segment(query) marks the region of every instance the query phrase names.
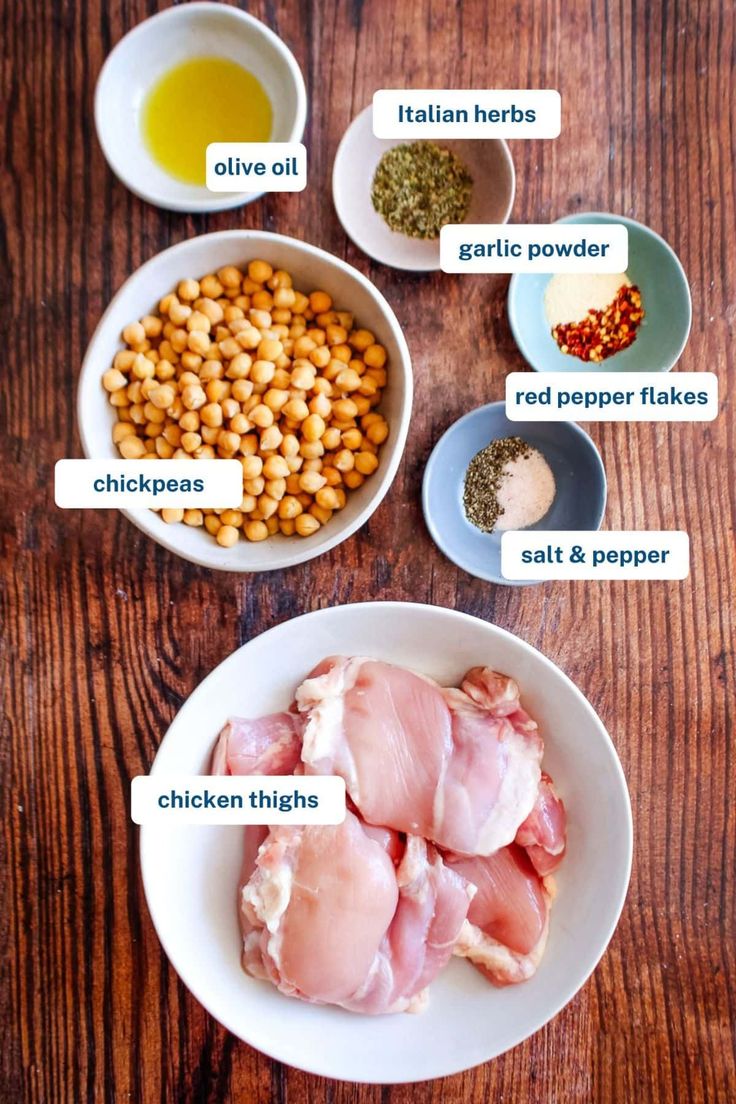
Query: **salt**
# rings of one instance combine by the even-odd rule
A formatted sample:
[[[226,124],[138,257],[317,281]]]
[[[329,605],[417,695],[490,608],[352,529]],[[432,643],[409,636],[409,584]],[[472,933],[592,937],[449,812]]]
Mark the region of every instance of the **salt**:
[[[556,490],[554,476],[544,456],[530,445],[526,453],[506,463],[502,470],[502,476],[497,492],[497,499],[500,512],[494,527],[497,531],[523,529],[535,524],[545,516],[554,501]]]

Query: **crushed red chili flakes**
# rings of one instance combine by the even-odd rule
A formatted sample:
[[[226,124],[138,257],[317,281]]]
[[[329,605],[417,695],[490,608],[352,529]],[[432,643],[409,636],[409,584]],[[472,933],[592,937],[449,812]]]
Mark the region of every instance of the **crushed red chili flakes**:
[[[575,356],[584,361],[599,362],[611,356],[632,344],[635,339],[637,330],[644,316],[641,294],[637,286],[623,285],[618,291],[614,300],[603,310],[590,310],[582,321],[558,325],[551,331],[562,353]]]

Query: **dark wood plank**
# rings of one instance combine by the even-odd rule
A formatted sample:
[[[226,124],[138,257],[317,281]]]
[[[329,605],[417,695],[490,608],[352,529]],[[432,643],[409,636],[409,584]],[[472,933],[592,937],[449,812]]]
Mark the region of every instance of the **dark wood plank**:
[[[188,218],[144,206],[111,177],[96,143],[92,121],[93,85],[106,52],[128,28],[161,5],[157,0],[4,0],[0,5],[3,187],[0,191],[0,323],[5,360],[0,379],[6,438],[0,476],[8,505],[2,523],[3,726],[0,744],[2,845],[0,1099],[48,1104],[84,1101],[329,1101],[340,1104],[476,1101],[725,1101],[736,1096],[734,1041],[734,760],[731,721],[734,670],[733,417],[730,409],[736,266],[734,258],[734,8],[717,0],[637,5],[620,0],[442,5],[423,0],[255,1],[248,8],[275,28],[296,52],[310,87],[311,185],[304,194],[270,197],[237,212]],[[507,627],[548,654],[583,688],[617,742],[632,790],[636,828],[635,868],[628,904],[611,948],[588,985],[550,1026],[501,1059],[461,1076],[418,1087],[373,1088],[331,1083],[273,1064],[211,1022],[168,967],[149,921],[139,881],[135,831],[128,818],[128,778],[149,766],[168,721],[205,673],[250,636],[303,610],[369,597],[426,601],[457,607]],[[408,276],[374,265],[344,238],[328,191],[332,160],[344,127],[378,87],[558,87],[563,94],[564,130],[557,142],[512,143],[519,181],[514,220],[541,221],[575,210],[602,208],[635,216],[663,233],[679,253],[691,280],[695,323],[682,368],[714,368],[722,378],[723,414],[713,425],[593,426],[609,475],[608,527],[683,527],[692,538],[693,573],[685,583],[551,583],[521,590],[489,587],[456,570],[433,548],[421,520],[419,489],[424,461],[441,431],[464,410],[502,395],[506,372],[523,366],[505,319],[505,277]],[[311,565],[257,579],[206,573],[156,548],[117,514],[56,512],[51,487],[54,460],[79,453],[73,393],[86,341],[112,293],[135,267],[166,245],[203,231],[241,225],[294,233],[351,260],[387,294],[405,328],[416,368],[417,403],[406,457],[390,495],[361,534]]]

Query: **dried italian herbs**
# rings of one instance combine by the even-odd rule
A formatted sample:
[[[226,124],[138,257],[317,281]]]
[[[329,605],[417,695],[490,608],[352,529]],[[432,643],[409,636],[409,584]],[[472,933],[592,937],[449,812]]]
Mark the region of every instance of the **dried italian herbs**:
[[[374,208],[381,215],[392,230],[414,238],[437,239],[443,224],[463,222],[468,214],[472,190],[472,179],[466,167],[454,153],[431,142],[416,142],[396,146],[386,151],[380,159],[373,181],[371,195]]]

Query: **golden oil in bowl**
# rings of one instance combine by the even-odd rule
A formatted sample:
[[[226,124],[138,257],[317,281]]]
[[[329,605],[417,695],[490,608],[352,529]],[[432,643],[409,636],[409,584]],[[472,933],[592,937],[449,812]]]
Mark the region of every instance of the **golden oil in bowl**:
[[[162,169],[180,181],[204,187],[206,174],[205,161],[207,145],[212,142],[262,142],[270,140],[272,125],[272,106],[260,82],[252,73],[227,58],[214,56],[189,59],[167,71],[148,92],[142,111],[142,133],[149,152]]]

